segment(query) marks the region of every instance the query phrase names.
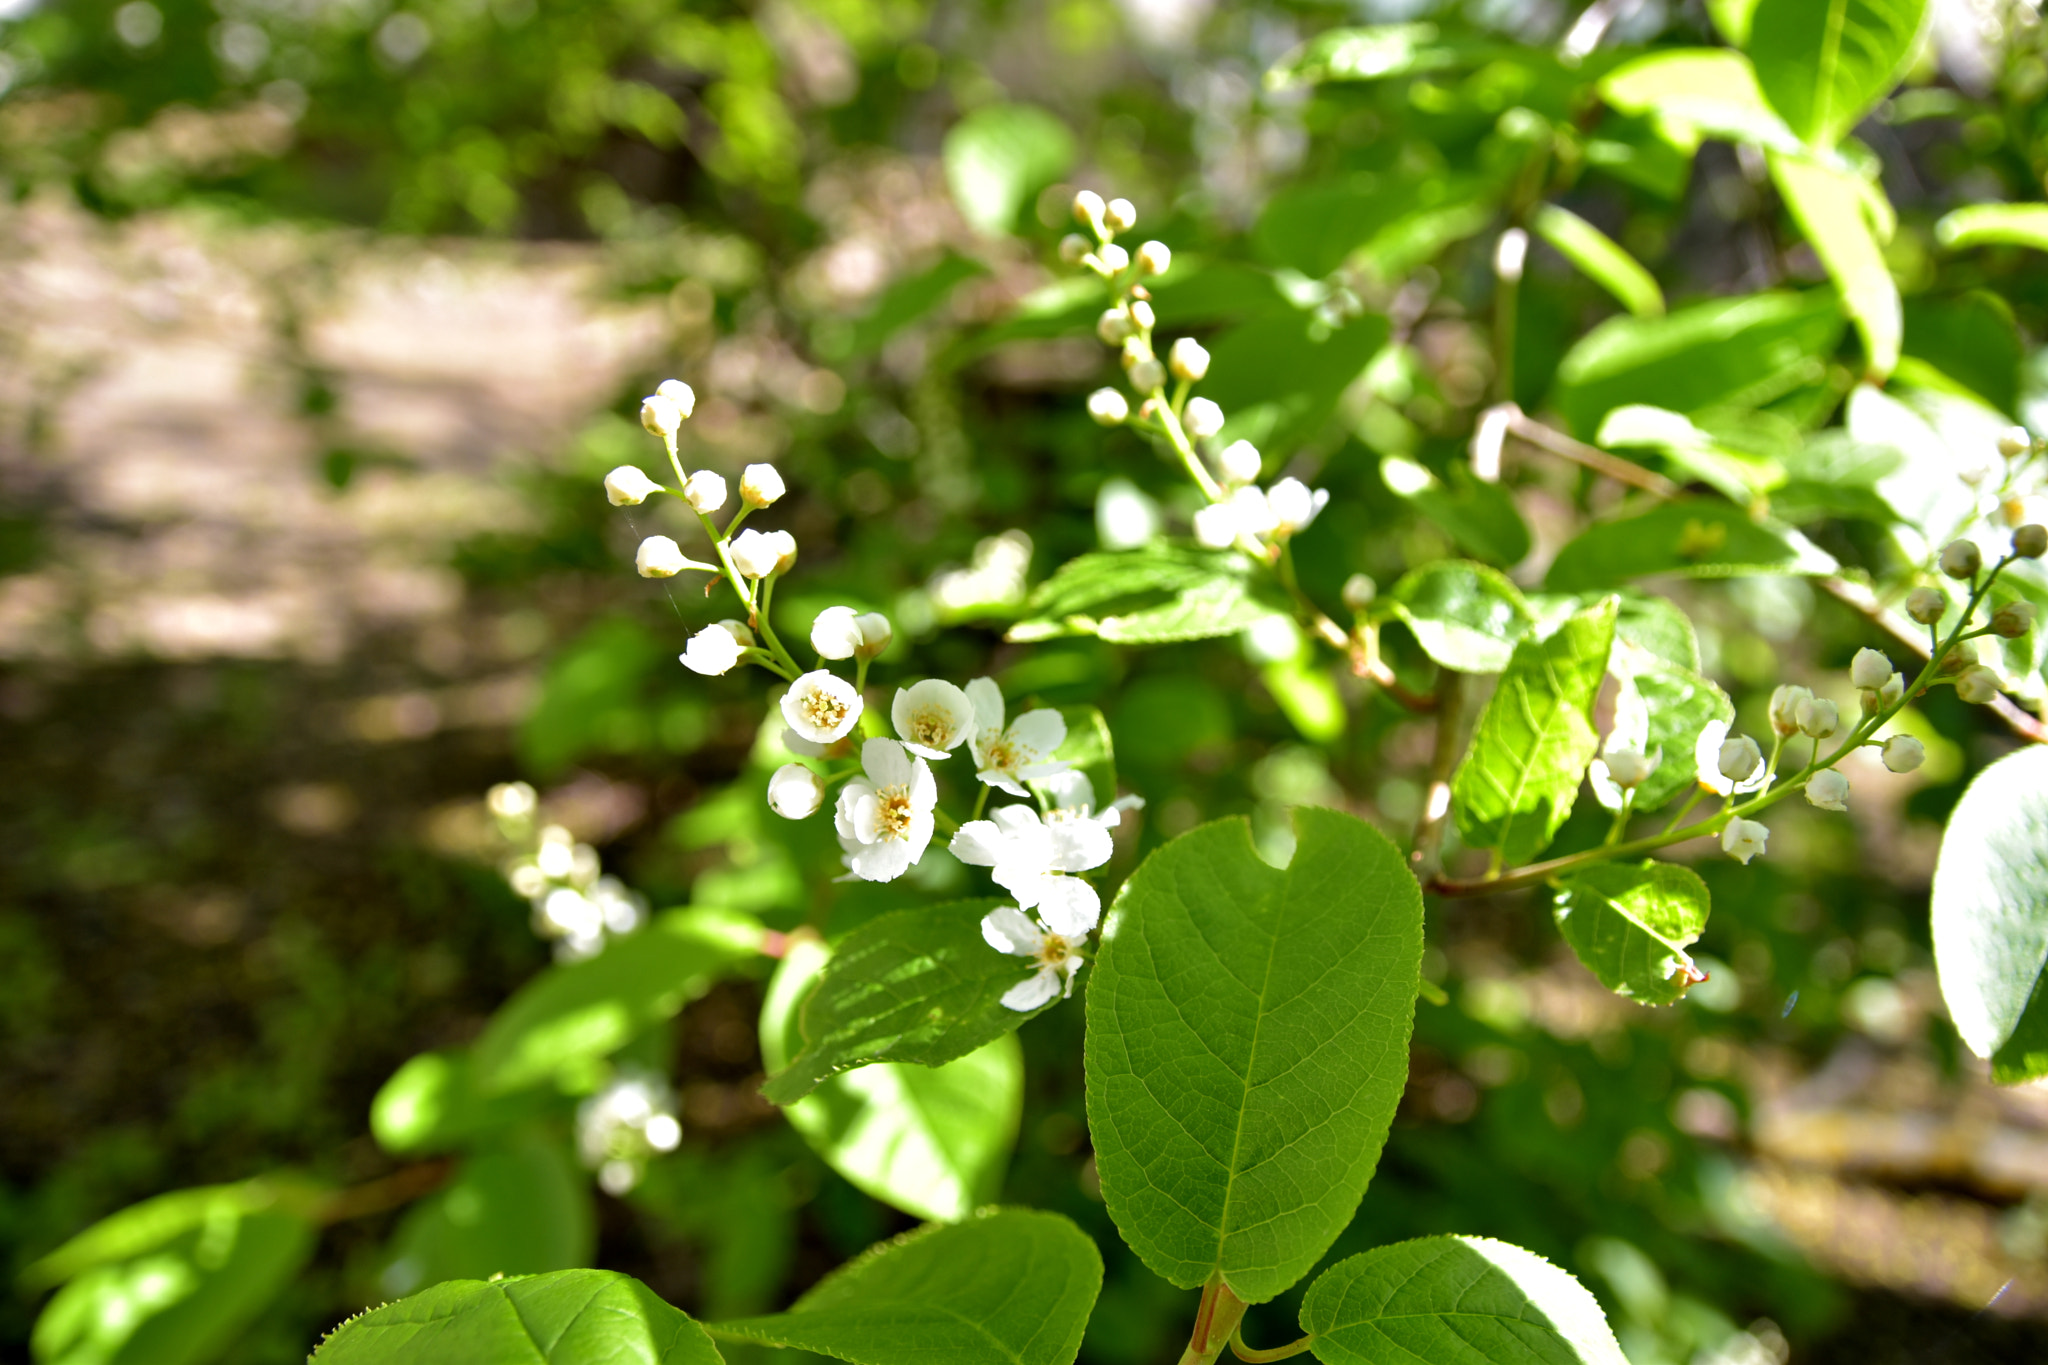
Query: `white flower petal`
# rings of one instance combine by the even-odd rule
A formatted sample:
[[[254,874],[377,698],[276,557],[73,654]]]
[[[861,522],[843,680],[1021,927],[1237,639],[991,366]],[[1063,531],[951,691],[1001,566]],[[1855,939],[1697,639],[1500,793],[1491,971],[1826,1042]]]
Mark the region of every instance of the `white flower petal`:
[[[863,844],[848,856],[849,865],[854,874],[861,879],[872,882],[886,882],[897,879],[914,864],[922,850],[921,844],[914,852],[909,843],[898,838]]]
[[[989,820],[975,820],[962,825],[949,842],[949,851],[963,863],[974,866],[995,867],[1003,856],[1005,841],[1000,830]]]
[[[1006,736],[1014,746],[1029,750],[1041,758],[1049,759],[1064,742],[1067,732],[1065,720],[1057,710],[1041,708],[1024,713],[1009,728]]]
[[[868,778],[877,789],[908,785],[912,781],[914,759],[909,756],[899,742],[882,738],[873,738],[864,742],[862,749],[862,764]]]
[[[1019,956],[1035,956],[1045,936],[1033,921],[1015,906],[998,906],[983,917],[981,928],[985,940],[999,951]]]
[[[1050,866],[1056,870],[1066,872],[1079,872],[1093,869],[1107,862],[1114,852],[1114,842],[1106,826],[1091,820],[1067,820],[1057,822],[1047,827],[1051,845]]]
[[[1071,941],[1085,938],[1099,924],[1102,908],[1099,894],[1092,885],[1077,877],[1052,876],[1047,878],[1037,906],[1037,912],[1050,931]]]
[[[982,744],[999,736],[1003,729],[1005,710],[1000,690],[992,679],[984,677],[972,680],[965,686],[964,693],[973,709],[976,731],[974,739],[976,755],[979,759]]]
[[[1006,992],[999,1001],[1005,1008],[1020,1012],[1035,1011],[1062,995],[1061,975],[1054,969],[1047,966]]]

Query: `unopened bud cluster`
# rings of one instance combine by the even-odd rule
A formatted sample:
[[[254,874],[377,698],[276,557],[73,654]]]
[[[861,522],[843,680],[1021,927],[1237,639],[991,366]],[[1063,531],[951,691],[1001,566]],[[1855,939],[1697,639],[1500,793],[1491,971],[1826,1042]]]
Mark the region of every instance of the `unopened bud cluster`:
[[[676,1149],[682,1136],[673,1090],[655,1071],[623,1066],[609,1084],[579,1104],[576,1121],[578,1154],[586,1167],[597,1172],[600,1187],[615,1197],[625,1195],[641,1181],[648,1160]]]
[[[485,801],[501,835],[513,850],[501,867],[509,886],[530,904],[534,932],[556,943],[556,957],[567,962],[593,956],[604,947],[609,937],[633,933],[644,923],[647,911],[644,900],[613,877],[603,874],[598,852],[558,824],[541,824],[537,795],[529,784],[517,782],[492,787]]]

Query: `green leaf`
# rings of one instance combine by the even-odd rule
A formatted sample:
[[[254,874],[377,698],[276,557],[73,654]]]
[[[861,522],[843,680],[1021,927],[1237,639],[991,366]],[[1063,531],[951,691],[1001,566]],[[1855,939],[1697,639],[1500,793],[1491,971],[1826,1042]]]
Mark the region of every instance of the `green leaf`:
[[[1597,864],[1560,881],[1553,908],[1559,928],[1581,961],[1610,989],[1620,995],[1657,1006],[1677,1001],[1690,984],[1702,979],[1684,949],[1697,940],[1706,922],[1711,901],[1705,884],[1690,869],[1654,860],[1635,865]]]
[[[311,1188],[260,1181],[165,1194],[122,1211],[94,1226],[30,1268],[25,1278],[32,1284],[67,1280],[37,1319],[30,1342],[36,1359],[44,1365],[183,1365],[216,1360],[292,1281],[312,1254],[318,1234]]]
[[[1657,768],[1637,787],[1634,808],[1640,812],[1653,811],[1694,784],[1697,774],[1693,751],[1699,732],[1712,720],[1733,720],[1733,704],[1719,686],[1698,672],[1697,647],[1692,646],[1692,663],[1676,662],[1643,646],[1630,618],[1630,603],[1625,598],[1608,671],[1621,679],[1608,744],[1659,757]],[[1595,794],[1611,810],[1619,807],[1618,791],[1603,791],[1596,783]]]
[[[1243,556],[1233,551],[1206,551],[1163,545],[1131,550],[1083,555],[1065,564],[1027,599],[1025,618],[1009,629],[1008,640],[1035,641],[1064,635],[1090,634],[1114,643],[1149,644],[1230,635],[1271,616],[1288,614],[1287,607]]]
[[[1703,137],[1784,150],[1797,149],[1800,141],[1764,99],[1754,67],[1741,53],[1722,49],[1679,49],[1653,53],[1622,64],[1597,81],[1600,97],[1618,111],[1652,117],[1672,143],[1690,155]]]
[[[2048,993],[2042,990],[2048,967],[2048,747],[2028,746],[1995,762],[1977,775],[1956,805],[1943,839],[1932,884],[1931,909],[1932,937],[1941,991],[1958,1032],[1974,1053],[1992,1062],[1994,1078],[2006,1084],[2048,1076]]]
[[[1906,302],[1903,356],[1897,374],[1900,379],[1920,387],[1947,387],[1975,398],[2004,415],[2018,413],[2025,348],[2009,303],[1996,295],[1980,289],[1951,299],[1917,297]]]
[[[1261,679],[1276,703],[1302,737],[1320,745],[1334,742],[1346,729],[1346,706],[1328,669],[1312,651],[1304,648],[1294,656],[1266,663],[1260,670]]]
[[[527,1128],[465,1156],[451,1183],[406,1211],[395,1235],[379,1279],[384,1290],[398,1296],[445,1281],[487,1278],[494,1274],[521,1275],[566,1269],[587,1264],[594,1251],[595,1220],[588,1178],[559,1143],[537,1128]]]
[[[1756,520],[1740,508],[1710,498],[1687,498],[1668,502],[1640,515],[1593,526],[1562,548],[1545,577],[1546,590],[1575,593],[1614,586],[1633,578],[1670,573],[1705,579],[1766,574],[1826,574],[1835,571],[1836,562],[1796,531]]]
[[[381,1147],[395,1155],[411,1155],[451,1150],[484,1135],[528,1119],[555,1100],[545,1091],[532,1090],[486,1097],[477,1093],[474,1064],[466,1051],[423,1053],[408,1060],[381,1088],[371,1103],[371,1130]]]
[[[1884,260],[1868,197],[1874,191],[1860,182],[1853,172],[1825,166],[1802,156],[1771,153],[1767,158],[1771,173],[1793,217],[1839,289],[1845,310],[1856,329],[1866,351],[1866,378],[1881,383],[1897,365],[1901,347],[1903,324],[1899,291]]]
[[[1584,274],[1605,289],[1632,314],[1645,317],[1662,316],[1665,311],[1665,299],[1653,276],[1638,261],[1599,229],[1572,212],[1552,203],[1541,206],[1531,221],[1532,230],[1561,253]]]
[[[1752,20],[1758,0],[1707,0],[1707,9],[1715,28],[1730,45],[1737,48],[1747,47]]]
[[[1976,204],[1957,209],[1943,216],[1936,224],[1936,240],[1952,251],[1987,245],[2015,245],[2048,251],[2048,204],[2024,203],[2020,204]]]
[[[510,1277],[494,1281],[456,1280],[352,1318],[333,1331],[313,1354],[314,1365],[597,1365],[720,1365],[722,1358],[699,1324],[629,1276],[606,1270],[570,1269],[546,1274]]]
[[[472,1050],[476,1087],[488,1096],[548,1081],[609,1055],[646,1029],[677,1014],[685,1004],[703,994],[730,967],[755,955],[764,932],[755,919],[737,911],[698,908],[662,914],[639,933],[615,940],[596,958],[548,969],[516,993],[492,1018]]]
[[[1839,345],[1844,317],[1831,290],[1803,294],[1765,293],[1692,305],[1660,318],[1615,317],[1583,337],[1561,361],[1552,400],[1576,433],[1586,435],[1596,431],[1604,414],[1625,404],[1647,404],[1690,415],[1712,407],[1757,407],[1824,377],[1824,362]]]
[[[1568,1273],[1526,1250],[1486,1238],[1439,1236],[1392,1244],[1337,1263],[1316,1280],[1302,1303],[1301,1324],[1315,1339],[1313,1353],[1326,1365],[1608,1365],[1628,1365],[1594,1297]]]
[[[987,274],[985,265],[950,251],[929,269],[891,285],[864,316],[855,323],[845,352],[849,356],[867,355],[877,350],[894,334],[945,304],[963,282]]]
[[[880,1063],[828,1078],[809,1094],[784,1108],[789,1122],[831,1166],[864,1192],[928,1221],[957,1221],[996,1196],[1015,1141],[1023,1094],[1023,1055],[1014,1035],[1007,1034],[941,1067]],[[780,1071],[799,1047],[797,1008],[830,959],[832,951],[812,938],[794,939],[769,988],[760,1021],[763,1064],[772,1072]]]
[[[1359,82],[1448,70],[1472,65],[1503,49],[1500,44],[1445,38],[1436,25],[1425,23],[1401,23],[1362,28],[1343,28],[1324,31],[1270,67],[1264,80],[1269,89],[1328,82]]]
[[[1464,463],[1453,464],[1448,471],[1448,485],[1422,464],[1391,455],[1382,461],[1382,476],[1390,490],[1442,530],[1465,552],[1500,565],[1515,565],[1527,556],[1531,547],[1530,533],[1510,493],[1500,485],[1478,479]]]
[[[1222,406],[1229,419],[1223,438],[1247,437],[1267,450],[1284,451],[1313,436],[1331,417],[1341,396],[1385,345],[1390,330],[1382,316],[1367,314],[1334,329],[1319,321],[1315,313],[1290,307],[1256,318],[1218,335],[1210,344],[1211,367],[1202,392]]]
[[[941,153],[949,189],[964,220],[984,236],[998,236],[1011,232],[1024,208],[1042,190],[1056,182],[1071,167],[1076,153],[1073,135],[1063,122],[1043,108],[1020,104],[987,104],[966,116],[947,133]]]
[[[1862,445],[1896,452],[1899,458],[1874,479],[1870,485],[1898,519],[1938,544],[1946,540],[1952,528],[1974,515],[1976,491],[1957,477],[1957,472],[1993,457],[1997,436],[2009,425],[2001,415],[1973,401],[1951,394],[1899,387],[1896,394],[1861,384],[1848,396],[1844,426],[1849,437]]]
[[[1466,561],[1438,561],[1408,572],[1382,600],[1384,611],[1405,623],[1426,653],[1441,666],[1465,673],[1498,673],[1507,666],[1516,644],[1531,628],[1535,618],[1518,588],[1498,570]]]
[[[1320,280],[1350,260],[1370,266],[1384,278],[1393,278],[1453,242],[1482,230],[1493,215],[1502,190],[1494,179],[1452,172],[1433,166],[1406,166],[1387,172],[1366,172],[1291,186],[1272,195],[1253,230],[1253,244],[1261,260]],[[1228,372],[1211,367],[1219,378]]]
[[[935,1066],[962,1057],[1013,1031],[1032,1015],[1001,1006],[1000,996],[1030,973],[1027,963],[990,947],[981,935],[980,920],[1000,901],[979,899],[890,913],[862,925],[843,940],[800,1011],[800,1032],[805,1044],[789,1064],[763,1084],[761,1094],[781,1106],[805,1096],[828,1077],[876,1062],[886,1061]]]
[[[1151,1269],[1180,1288],[1193,1288],[1217,1273],[1241,1300],[1263,1303],[1308,1272],[1349,1222],[1372,1175],[1405,1079],[1421,946],[1421,894],[1398,849],[1369,825],[1338,812],[1300,806],[1294,813],[1297,852],[1285,871],[1260,861],[1242,818],[1198,827],[1153,853],[1126,884],[1112,908],[1087,1001],[1086,1104],[1104,1200],[1121,1234]]]
[[[1085,1325],[1101,1287],[1103,1262],[1092,1240],[1065,1217],[1036,1210],[990,1210],[960,1224],[927,1226],[869,1250],[819,1282],[785,1314],[710,1325],[713,1336],[811,1351],[864,1365],[1068,1365],[1077,1357]]]
[[[1572,809],[1581,779],[1600,742],[1591,714],[1606,670],[1615,630],[1618,600],[1610,596],[1577,613],[1546,638],[1520,642],[1481,718],[1452,783],[1453,806],[1461,836],[1471,847],[1497,849],[1510,866],[1528,861],[1548,844]]]
[[[1768,453],[1735,445],[1684,415],[1640,403],[1613,408],[1601,421],[1595,444],[1608,449],[1642,448],[1657,451],[1682,474],[1709,485],[1735,503],[1748,505],[1785,481],[1781,462]]]
[[[1831,149],[1894,87],[1910,58],[1926,11],[1928,0],[1759,0],[1753,9],[1747,45],[1761,90],[1796,135],[1815,148]]]

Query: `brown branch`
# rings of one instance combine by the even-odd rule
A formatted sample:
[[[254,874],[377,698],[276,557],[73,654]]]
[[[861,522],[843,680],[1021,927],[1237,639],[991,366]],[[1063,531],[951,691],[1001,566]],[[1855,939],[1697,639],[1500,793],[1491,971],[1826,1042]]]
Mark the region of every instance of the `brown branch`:
[[[1526,444],[1667,500],[1677,497],[1682,490],[1678,484],[1656,472],[1580,441],[1513,408],[1507,420],[1507,433]]]
[[[367,1216],[401,1206],[436,1190],[449,1178],[456,1164],[453,1158],[438,1158],[402,1168],[387,1176],[335,1193],[316,1212],[317,1221],[328,1224]]]

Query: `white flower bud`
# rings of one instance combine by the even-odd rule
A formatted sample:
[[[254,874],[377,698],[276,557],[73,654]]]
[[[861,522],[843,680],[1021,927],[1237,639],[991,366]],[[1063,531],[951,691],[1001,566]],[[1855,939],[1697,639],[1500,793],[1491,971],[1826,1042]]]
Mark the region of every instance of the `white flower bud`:
[[[1279,533],[1290,535],[1305,528],[1312,522],[1329,500],[1328,490],[1311,490],[1299,480],[1289,477],[1276,482],[1266,495]]]
[[[1881,689],[1895,672],[1887,657],[1874,649],[1862,648],[1853,657],[1850,672],[1852,684],[1861,689]]]
[[[1159,275],[1165,273],[1171,266],[1171,250],[1163,243],[1153,239],[1144,243],[1139,249],[1135,258],[1140,273],[1147,275]]]
[[[1344,583],[1341,590],[1341,599],[1346,607],[1355,613],[1363,612],[1376,598],[1376,583],[1370,576],[1363,573],[1354,573]]]
[[[1101,246],[1096,253],[1106,270],[1112,275],[1119,274],[1127,268],[1129,263],[1129,254],[1125,249],[1112,243]]]
[[[1278,520],[1268,496],[1256,487],[1246,486],[1234,489],[1229,500],[1239,533],[1260,536],[1276,531]]]
[[[786,531],[776,531],[768,534],[766,540],[777,556],[776,569],[777,573],[786,573],[793,567],[797,559],[798,549],[797,544],[792,534]]]
[[[649,432],[666,440],[672,440],[684,420],[683,415],[675,402],[658,394],[644,398],[640,414],[643,427]]]
[[[637,467],[628,465],[615,468],[603,479],[608,501],[615,506],[639,505],[663,488]]]
[[[846,606],[832,606],[821,611],[815,619],[809,636],[814,648],[822,658],[836,660],[851,658],[862,647],[863,641],[859,619],[853,608]]]
[[[693,473],[685,484],[683,492],[684,499],[696,511],[703,514],[709,514],[720,510],[726,502],[728,494],[726,480],[713,470],[705,469]]]
[[[862,642],[856,652],[859,658],[871,660],[877,657],[887,648],[893,637],[892,625],[882,613],[866,613],[859,616],[856,622],[861,632]]]
[[[1998,695],[2001,686],[1999,676],[1991,669],[1980,664],[1970,666],[1956,680],[1955,686],[1958,697],[1970,704],[1988,704]]]
[[[1201,439],[1213,436],[1221,431],[1225,420],[1224,413],[1218,404],[1206,398],[1194,398],[1187,403],[1182,419],[1184,428],[1191,437]]]
[[[2048,528],[2038,523],[2029,523],[2018,527],[2013,531],[2012,544],[2014,553],[2024,558],[2038,559],[2048,552]]]
[[[804,819],[815,813],[822,803],[824,790],[821,780],[809,769],[799,764],[786,764],[776,770],[768,785],[767,796],[768,804],[775,813],[787,819]]]
[[[1139,299],[1131,302],[1128,306],[1129,314],[1134,325],[1142,332],[1148,332],[1155,326],[1156,318],[1151,304],[1145,300]]]
[[[1164,384],[1167,376],[1165,368],[1157,359],[1148,356],[1134,361],[1128,368],[1129,381],[1133,389],[1143,395],[1158,391]]]
[[[1807,736],[1818,739],[1832,736],[1839,729],[1839,709],[1836,703],[1825,698],[1810,697],[1800,700],[1797,709],[1798,729]]]
[[[1994,634],[2007,639],[2018,639],[2028,634],[2034,626],[2035,609],[2032,603],[2017,601],[2003,604],[1992,615],[1990,626]]]
[[[1846,801],[1850,788],[1849,779],[1836,769],[1824,769],[1810,778],[1804,792],[1808,802],[1818,808],[1835,811],[1847,811]]]
[[[1192,338],[1184,337],[1175,341],[1169,351],[1168,363],[1172,373],[1179,381],[1198,382],[1206,376],[1210,362],[1210,356],[1206,349]]]
[[[780,558],[780,547],[770,536],[751,528],[742,531],[730,541],[728,551],[734,565],[743,576],[757,579],[766,577],[775,572]]]
[[[1717,757],[1717,769],[1722,776],[1735,783],[1747,781],[1763,764],[1762,754],[1755,740],[1746,735],[1727,738],[1720,746]]]
[[[676,541],[666,536],[652,536],[643,540],[636,554],[636,568],[640,576],[650,578],[665,578],[673,576],[689,566],[690,562],[682,553]]]
[[[2032,448],[2032,438],[2026,427],[2014,426],[2002,433],[1997,440],[1997,447],[2001,455],[2008,459],[2013,459],[2025,454]]]
[[[1911,772],[1919,768],[1925,761],[1925,747],[1919,739],[1910,735],[1896,734],[1885,740],[1882,750],[1882,762],[1890,772],[1902,774]]]
[[[1079,265],[1091,248],[1088,239],[1079,234],[1070,233],[1062,238],[1058,248],[1060,259],[1067,265]]]
[[[701,675],[712,676],[725,674],[741,660],[743,648],[752,644],[752,636],[743,623],[733,621],[717,623],[698,632],[689,639],[684,652],[679,657],[684,666]]]
[[[1104,224],[1113,232],[1125,232],[1135,226],[1137,215],[1134,205],[1127,199],[1119,197],[1108,202],[1102,215]]]
[[[1644,754],[1629,750],[1621,750],[1605,754],[1609,775],[1616,784],[1624,789],[1637,787],[1650,776],[1658,765],[1660,759],[1653,759]]]
[[[1905,598],[1905,609],[1908,616],[1916,622],[1925,625],[1932,625],[1938,622],[1946,608],[1947,598],[1938,588],[1924,586],[1913,589]]]
[[[1237,484],[1254,483],[1262,472],[1262,455],[1248,440],[1238,439],[1226,446],[1217,458],[1226,482]]]
[[[1797,685],[1785,684],[1775,688],[1769,703],[1769,716],[1774,733],[1780,737],[1788,737],[1798,731],[1797,710],[1800,703],[1812,697],[1810,690]]]
[[[1905,682],[1904,674],[1894,673],[1876,693],[1877,709],[1884,710],[1894,706],[1902,699]]]
[[[1765,853],[1770,830],[1758,822],[1739,818],[1731,821],[1724,830],[1721,841],[1724,852],[1746,865],[1753,857]]]
[[[767,507],[782,497],[786,491],[782,478],[773,466],[765,463],[756,463],[744,467],[740,483],[740,497],[746,506],[757,509]]]
[[[1122,308],[1112,308],[1104,311],[1098,319],[1096,329],[1099,339],[1106,345],[1119,347],[1134,334],[1134,327],[1130,315]]]
[[[1981,568],[1981,553],[1975,543],[1967,540],[1957,540],[1945,547],[1940,556],[1939,567],[1944,574],[1954,579],[1965,580],[1973,578]]]
[[[1077,222],[1099,230],[1102,225],[1105,205],[1100,195],[1090,190],[1080,190],[1074,197],[1072,209],[1073,215]]]
[[[1193,515],[1193,528],[1198,542],[1207,548],[1218,549],[1229,548],[1237,539],[1237,523],[1236,512],[1228,502],[1203,506]]]
[[[532,816],[537,809],[537,794],[530,784],[523,782],[512,782],[495,785],[487,793],[487,805],[493,815],[506,820],[524,819]]]
[[[1524,271],[1529,242],[1527,232],[1519,228],[1509,228],[1502,233],[1496,244],[1495,265],[1497,276],[1503,281],[1512,283],[1520,280]]]
[[[687,419],[693,415],[696,400],[693,389],[688,385],[676,379],[667,379],[657,386],[656,394],[675,404],[682,418]]]
[[[1129,402],[1121,392],[1110,388],[1102,388],[1092,392],[1087,401],[1088,412],[1093,420],[1104,426],[1120,425],[1128,419],[1130,411]]]

